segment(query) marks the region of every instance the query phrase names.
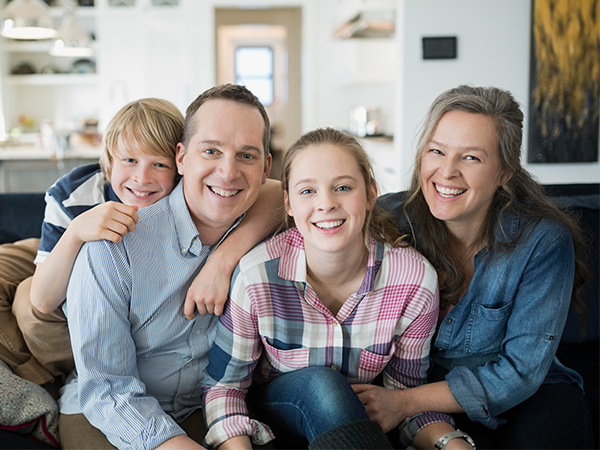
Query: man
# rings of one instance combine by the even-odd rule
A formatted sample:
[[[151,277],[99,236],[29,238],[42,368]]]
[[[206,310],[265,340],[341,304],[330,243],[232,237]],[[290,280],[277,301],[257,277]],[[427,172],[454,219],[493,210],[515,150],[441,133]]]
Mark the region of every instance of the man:
[[[60,435],[63,448],[105,448],[166,449],[198,449],[203,436],[200,381],[215,334],[216,319],[213,314],[201,315],[190,321],[184,316],[184,302],[188,287],[214,248],[237,226],[244,214],[256,200],[270,170],[269,139],[269,120],[263,106],[245,87],[224,84],[210,89],[198,97],[187,109],[182,142],[178,144],[176,163],[182,180],[169,196],[140,211],[137,227],[118,244],[107,241],[90,242],[84,245],[76,261],[67,293],[66,310],[77,372],[64,388],[61,399]],[[244,233],[246,251],[265,236]],[[196,441],[187,436],[184,430],[197,432]]]

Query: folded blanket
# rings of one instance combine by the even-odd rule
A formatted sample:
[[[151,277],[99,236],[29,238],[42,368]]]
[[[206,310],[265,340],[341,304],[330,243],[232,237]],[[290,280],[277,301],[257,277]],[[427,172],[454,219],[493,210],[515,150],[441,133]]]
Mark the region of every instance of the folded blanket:
[[[8,430],[19,434],[28,435],[59,449],[58,434],[58,422],[59,412],[57,403],[45,389],[14,374],[8,365],[0,360],[0,429]]]

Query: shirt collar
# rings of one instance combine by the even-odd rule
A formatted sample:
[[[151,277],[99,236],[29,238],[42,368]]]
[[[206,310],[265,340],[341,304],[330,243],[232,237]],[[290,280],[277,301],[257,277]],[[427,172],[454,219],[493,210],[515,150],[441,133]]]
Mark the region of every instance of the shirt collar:
[[[286,280],[306,283],[306,254],[305,254],[303,237],[297,228],[293,227],[285,232],[283,248],[280,257],[278,272],[279,277]],[[366,273],[360,288],[357,293],[358,296],[363,296],[374,289],[375,284],[375,280],[381,266],[381,262],[385,255],[385,244],[369,237],[369,255]]]
[[[189,252],[197,256],[200,252],[203,246],[197,229],[194,223],[186,203],[183,190],[183,180],[180,181],[169,196],[169,206],[172,212],[181,252],[184,255]],[[216,249],[228,235],[241,221],[245,215],[245,213],[235,220],[231,227],[227,231],[216,245],[212,246],[212,250]]]
[[[119,203],[123,203],[121,201],[114,191],[110,182],[105,183],[104,191],[105,189],[104,195],[108,202],[109,201],[114,201]]]

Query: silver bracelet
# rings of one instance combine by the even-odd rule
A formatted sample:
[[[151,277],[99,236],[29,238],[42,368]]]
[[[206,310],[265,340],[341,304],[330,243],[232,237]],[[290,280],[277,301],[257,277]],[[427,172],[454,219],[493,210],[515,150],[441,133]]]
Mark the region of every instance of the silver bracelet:
[[[472,438],[466,433],[458,429],[458,430],[447,433],[440,437],[440,438],[434,446],[434,448],[438,450],[442,450],[446,448],[447,443],[453,439],[457,438],[461,438],[465,440],[469,445],[471,445],[474,450],[476,450],[476,446]]]

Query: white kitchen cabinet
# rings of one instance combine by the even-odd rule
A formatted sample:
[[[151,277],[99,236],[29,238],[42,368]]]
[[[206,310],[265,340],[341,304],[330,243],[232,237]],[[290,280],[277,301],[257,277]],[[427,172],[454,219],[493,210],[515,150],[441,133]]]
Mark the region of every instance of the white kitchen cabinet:
[[[59,130],[71,130],[85,119],[98,118],[100,99],[100,79],[95,56],[88,58],[52,56],[49,52],[53,40],[39,41],[20,41],[0,37],[0,60],[2,113],[4,122],[4,131],[8,133],[12,128],[21,127],[26,132],[37,132],[43,120],[49,120]],[[76,11],[77,22],[83,28],[95,35],[97,30],[97,9],[93,7],[79,7]],[[63,17],[63,7],[55,7],[49,8],[56,27],[60,27]],[[12,74],[22,64],[29,64],[36,73],[28,74]],[[30,124],[23,121],[23,116],[33,120]],[[96,41],[94,47],[97,55],[100,49]],[[0,0],[2,8],[7,1]]]
[[[334,52],[334,63],[336,81],[342,86],[391,84],[395,84],[397,72],[396,65],[398,58],[396,40],[392,38],[366,38],[362,39],[337,40],[332,43]]]
[[[378,195],[382,195],[391,192],[396,192],[402,190],[403,183],[401,179],[399,155],[395,150],[393,140],[386,138],[358,138],[359,141],[370,158],[375,173],[375,177],[378,185]]]
[[[187,79],[193,75],[187,69],[189,59],[201,57],[190,52],[189,34],[189,2],[182,2],[175,0],[129,0],[128,5],[118,6],[110,0],[102,0],[99,12],[99,33],[102,37],[103,54],[99,57],[102,68],[102,122],[105,126],[112,116],[125,104],[136,99],[148,97],[157,97],[166,99],[174,103],[183,113],[189,102],[189,86]]]

